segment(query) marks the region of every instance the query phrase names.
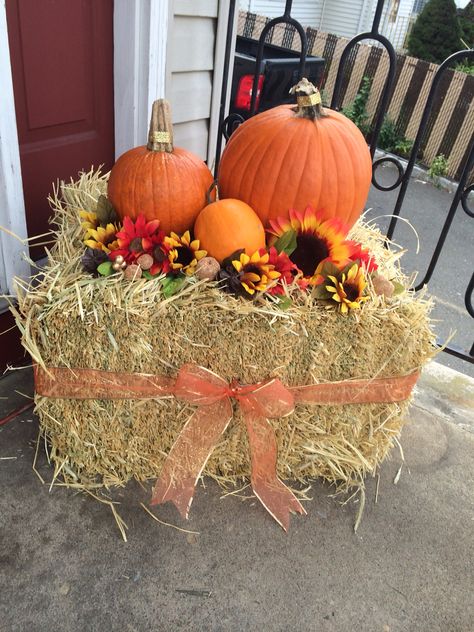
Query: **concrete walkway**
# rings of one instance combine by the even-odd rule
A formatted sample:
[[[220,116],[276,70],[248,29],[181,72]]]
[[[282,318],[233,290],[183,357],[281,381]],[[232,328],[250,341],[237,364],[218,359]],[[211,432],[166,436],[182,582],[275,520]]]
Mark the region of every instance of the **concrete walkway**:
[[[82,494],[41,484],[31,467],[38,425],[29,410],[0,429],[0,632],[102,632],[106,630],[126,632],[173,630],[199,631],[472,632],[474,628],[474,380],[433,363],[422,379],[408,425],[401,436],[405,462],[398,484],[392,484],[401,463],[398,449],[381,470],[376,504],[377,479],[368,480],[365,515],[356,535],[352,529],[357,506],[351,502],[343,508],[326,487],[316,483],[306,518],[294,517],[287,536],[253,499],[243,500],[232,495],[221,500],[219,488],[208,482],[197,490],[190,522],[184,525],[172,506],[155,509],[160,519],[199,533],[184,533],[156,523],[138,506],[149,499],[150,486],[132,484],[120,493],[120,513],[129,527],[127,544],[121,541],[109,508]],[[28,395],[28,376],[23,372],[0,382],[0,387],[8,391],[9,400],[0,400],[5,413],[20,377],[27,383],[17,389]],[[37,468],[45,480],[51,480],[51,470],[40,453]]]

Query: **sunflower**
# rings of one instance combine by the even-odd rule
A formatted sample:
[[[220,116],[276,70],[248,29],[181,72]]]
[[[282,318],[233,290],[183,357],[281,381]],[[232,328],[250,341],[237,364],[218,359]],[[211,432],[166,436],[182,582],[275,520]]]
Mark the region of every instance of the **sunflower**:
[[[346,272],[342,272],[339,278],[330,274],[327,278],[333,285],[326,285],[325,288],[333,300],[340,304],[340,311],[345,314],[351,309],[360,309],[361,304],[369,299],[369,297],[362,295],[367,285],[363,270],[356,262]]]
[[[80,219],[82,220],[81,223],[82,228],[86,231],[86,233],[90,230],[95,230],[98,226],[100,222],[98,217],[96,213],[91,211],[80,210],[79,213]]]
[[[91,228],[87,230],[84,241],[85,245],[91,248],[101,250],[108,254],[112,251],[116,251],[119,247],[119,244],[117,240],[117,233],[118,229],[116,225],[110,223],[105,226],[106,227],[98,226],[94,229]]]
[[[207,251],[199,249],[200,245],[199,240],[191,240],[190,232],[186,231],[181,237],[173,232],[164,239],[164,244],[168,252],[168,258],[170,269],[176,272],[183,272],[189,276],[194,274],[198,261],[207,255]]]
[[[332,218],[325,221],[323,212],[308,206],[302,214],[292,208],[289,212],[289,218],[279,218],[270,221],[270,228],[268,232],[272,235],[271,244],[275,243],[278,238],[291,231],[296,232],[296,248],[289,255],[292,262],[299,268],[311,286],[322,282],[322,278],[319,273],[323,262],[332,261],[335,265],[343,266],[351,259],[355,246],[354,242],[345,239],[349,228],[338,218]]]
[[[123,257],[127,264],[134,264],[141,255],[146,254],[150,254],[153,258],[154,263],[149,270],[150,274],[154,275],[160,272],[167,272],[169,267],[166,250],[163,244],[165,233],[159,229],[160,224],[159,220],[152,220],[147,222],[145,216],[141,214],[135,221],[126,216],[123,221],[123,228],[117,233],[118,245],[118,249],[112,253],[111,258],[113,259],[119,255]]]
[[[269,263],[270,255],[266,251],[263,255],[257,250],[252,256],[248,256],[245,252],[241,253],[238,260],[232,260],[232,266],[238,272],[240,284],[247,294],[253,295],[257,291],[263,292],[268,289],[268,285],[281,276],[281,273],[275,270],[275,266]]]

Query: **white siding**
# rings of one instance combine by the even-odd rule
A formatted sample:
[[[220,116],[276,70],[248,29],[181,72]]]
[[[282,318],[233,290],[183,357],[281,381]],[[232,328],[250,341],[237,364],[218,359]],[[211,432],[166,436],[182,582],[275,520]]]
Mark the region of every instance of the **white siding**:
[[[322,4],[321,0],[294,0],[291,15],[300,22],[305,26],[318,26],[320,21]],[[280,16],[283,14],[285,6],[285,0],[240,0],[240,8],[254,13],[272,18]],[[328,4],[331,1],[327,0]]]
[[[376,0],[294,0],[291,15],[305,26],[310,26],[314,28],[341,36],[352,37],[362,31],[369,30],[371,25],[376,3]],[[261,15],[272,18],[283,15],[286,0],[240,0],[240,8]]]
[[[229,0],[171,0],[167,58],[167,77],[166,94],[171,103],[173,115],[175,144],[194,152],[205,160],[212,161],[215,138],[210,138],[210,134],[216,135],[216,122],[222,79],[222,67],[221,60],[224,55],[225,37],[224,33],[227,23]]]

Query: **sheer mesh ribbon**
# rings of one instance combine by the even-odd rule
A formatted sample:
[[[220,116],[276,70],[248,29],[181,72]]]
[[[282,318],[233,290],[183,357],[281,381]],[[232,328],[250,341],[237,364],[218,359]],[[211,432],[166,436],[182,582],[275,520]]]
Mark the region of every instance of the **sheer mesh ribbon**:
[[[83,399],[138,399],[174,396],[195,406],[195,410],[181,431],[166,460],[159,478],[154,488],[151,505],[172,501],[184,518],[188,517],[196,484],[214,447],[232,419],[232,398],[239,402],[248,434],[251,460],[251,481],[254,492],[266,509],[284,529],[288,529],[290,512],[306,513],[299,501],[276,475],[277,447],[274,431],[267,419],[284,417],[292,412],[296,404],[341,404],[397,402],[408,398],[419,376],[418,372],[390,378],[351,380],[288,388],[277,378],[250,385],[242,385],[235,381],[229,384],[219,376],[201,366],[187,364],[180,369],[176,380],[165,376],[111,372],[88,369],[44,368],[35,365],[35,383],[37,394],[48,397]]]

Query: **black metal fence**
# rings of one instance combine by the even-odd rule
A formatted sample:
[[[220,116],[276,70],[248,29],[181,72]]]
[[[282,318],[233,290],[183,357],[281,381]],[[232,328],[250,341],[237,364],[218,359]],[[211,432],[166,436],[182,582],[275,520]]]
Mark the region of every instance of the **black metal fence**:
[[[419,150],[428,126],[433,105],[445,75],[456,62],[463,60],[474,61],[474,49],[457,51],[442,63],[434,76],[415,139],[406,166],[394,156],[385,156],[373,162],[372,184],[381,191],[399,190],[386,235],[387,239],[392,239],[402,207]],[[341,107],[341,95],[346,69],[350,62],[354,47],[360,42],[366,40],[377,41],[386,51],[389,57],[389,66],[371,134],[370,150],[373,158],[375,153],[380,132],[391,96],[396,76],[397,56],[392,44],[379,30],[385,0],[378,0],[371,30],[357,35],[348,42],[341,56],[330,107],[337,110]],[[469,217],[474,218],[474,210],[469,207],[469,196],[474,190],[474,185],[469,185],[468,176],[474,168],[474,135],[471,130],[470,144],[455,193],[424,276],[414,290],[420,290],[432,277],[454,218],[460,206]],[[301,49],[299,67],[300,79],[304,76],[305,63],[308,47],[306,31],[291,15],[293,0],[287,0],[283,15],[267,22],[259,37],[256,61],[256,70],[260,67],[263,56],[264,45],[268,35],[276,25],[283,24],[294,28],[300,39]],[[226,139],[243,119],[234,114],[224,119],[224,99],[223,97],[220,115],[220,132],[217,144],[215,167],[217,173],[222,146],[222,134]],[[394,164],[399,172],[395,182],[389,186],[382,185],[377,179],[377,171],[380,166],[387,163]],[[231,72],[232,38],[228,36],[225,54],[222,95],[227,94],[227,86]],[[474,318],[474,271],[467,285],[464,300],[467,312],[466,317]],[[469,352],[452,345],[445,346],[443,351],[474,364],[474,341]],[[250,113],[255,114],[259,73],[255,70]],[[231,33],[236,7],[236,0],[230,0],[228,32]]]

